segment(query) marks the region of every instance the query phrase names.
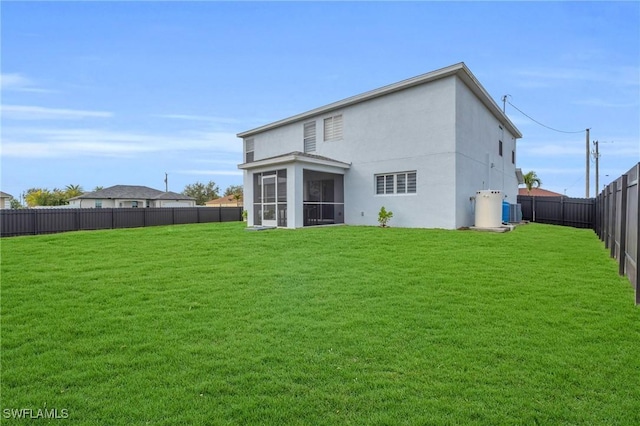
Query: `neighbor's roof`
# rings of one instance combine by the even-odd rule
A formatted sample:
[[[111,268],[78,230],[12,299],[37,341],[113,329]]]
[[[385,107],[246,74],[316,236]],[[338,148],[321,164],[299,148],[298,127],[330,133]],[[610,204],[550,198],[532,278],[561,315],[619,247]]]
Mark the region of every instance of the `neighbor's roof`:
[[[228,196],[226,196],[208,201],[204,204],[209,205],[227,204],[236,203],[241,203],[242,201],[242,197],[240,197],[237,201],[232,194]]]
[[[549,197],[565,197],[565,195],[551,191],[540,188],[532,188],[530,192],[525,188],[519,188],[519,192],[518,195],[528,196]]]
[[[111,187],[92,192],[85,193],[79,196],[70,199],[70,200],[83,199],[154,199],[177,200],[194,200],[194,198],[173,192],[165,192],[144,186],[122,185],[116,185]]]
[[[521,138],[522,134],[509,119],[463,62],[411,78],[373,90],[338,101],[318,108],[243,132],[237,134],[238,137],[243,138],[318,115],[366,101],[392,93],[454,75],[459,77],[472,91],[492,114],[517,138]]]
[[[2,192],[1,190],[0,192],[0,197],[5,198],[13,198],[13,196],[7,193]]]

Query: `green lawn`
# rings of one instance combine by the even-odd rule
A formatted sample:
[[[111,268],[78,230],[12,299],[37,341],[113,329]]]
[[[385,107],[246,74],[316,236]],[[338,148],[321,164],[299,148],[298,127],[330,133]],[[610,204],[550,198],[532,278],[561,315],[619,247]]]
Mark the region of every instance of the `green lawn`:
[[[454,231],[344,226],[297,230],[245,231],[241,222],[100,231],[1,239],[1,424],[32,424],[46,421],[7,419],[9,409],[66,410],[69,419],[49,421],[54,424],[128,425],[283,424],[317,425],[532,424],[640,424],[640,308],[634,306],[633,290],[592,231],[531,224],[505,234]]]

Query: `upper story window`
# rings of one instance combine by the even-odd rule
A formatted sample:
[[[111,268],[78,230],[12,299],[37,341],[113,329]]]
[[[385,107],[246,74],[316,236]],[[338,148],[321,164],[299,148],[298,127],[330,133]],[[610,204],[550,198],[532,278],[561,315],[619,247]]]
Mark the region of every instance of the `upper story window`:
[[[503,156],[503,143],[501,139],[499,142],[499,147],[498,147],[499,149],[498,150],[499,156]]]
[[[414,170],[413,172],[408,172],[384,174],[375,175],[376,191],[376,195],[399,194],[415,194],[417,190],[417,174]]]
[[[316,151],[316,122],[309,122],[304,124],[304,137],[303,135],[304,143],[304,152],[307,153]]]
[[[245,163],[249,163],[254,161],[254,146],[255,146],[253,137],[249,139],[245,139],[244,144],[245,142]]]
[[[515,164],[515,150],[512,150],[511,157],[512,164]]]
[[[343,136],[343,118],[342,114],[333,116],[324,119],[324,141],[328,141],[341,140]]]

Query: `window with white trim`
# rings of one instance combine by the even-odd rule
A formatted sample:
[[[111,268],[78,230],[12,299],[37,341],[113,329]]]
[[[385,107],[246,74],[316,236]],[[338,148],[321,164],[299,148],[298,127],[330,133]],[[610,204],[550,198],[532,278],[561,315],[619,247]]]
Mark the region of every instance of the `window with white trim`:
[[[245,139],[245,163],[249,163],[254,161],[254,146],[255,146],[253,137],[249,139]]]
[[[417,190],[417,173],[414,171],[410,172],[406,172],[375,175],[375,179],[376,195],[402,194],[415,194]]]
[[[304,145],[304,153],[316,152],[316,122],[312,121],[304,124],[304,133],[303,137]]]
[[[342,114],[333,116],[324,119],[324,141],[328,141],[341,140],[343,136],[343,118]]]

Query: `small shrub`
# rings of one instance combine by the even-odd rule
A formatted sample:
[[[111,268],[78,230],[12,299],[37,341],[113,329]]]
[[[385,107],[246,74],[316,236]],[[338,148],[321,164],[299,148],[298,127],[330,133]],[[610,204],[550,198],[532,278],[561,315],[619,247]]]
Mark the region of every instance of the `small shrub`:
[[[387,227],[387,224],[389,220],[393,217],[393,212],[389,211],[388,212],[384,206],[382,206],[379,212],[378,218],[378,222],[379,222],[381,227]]]

